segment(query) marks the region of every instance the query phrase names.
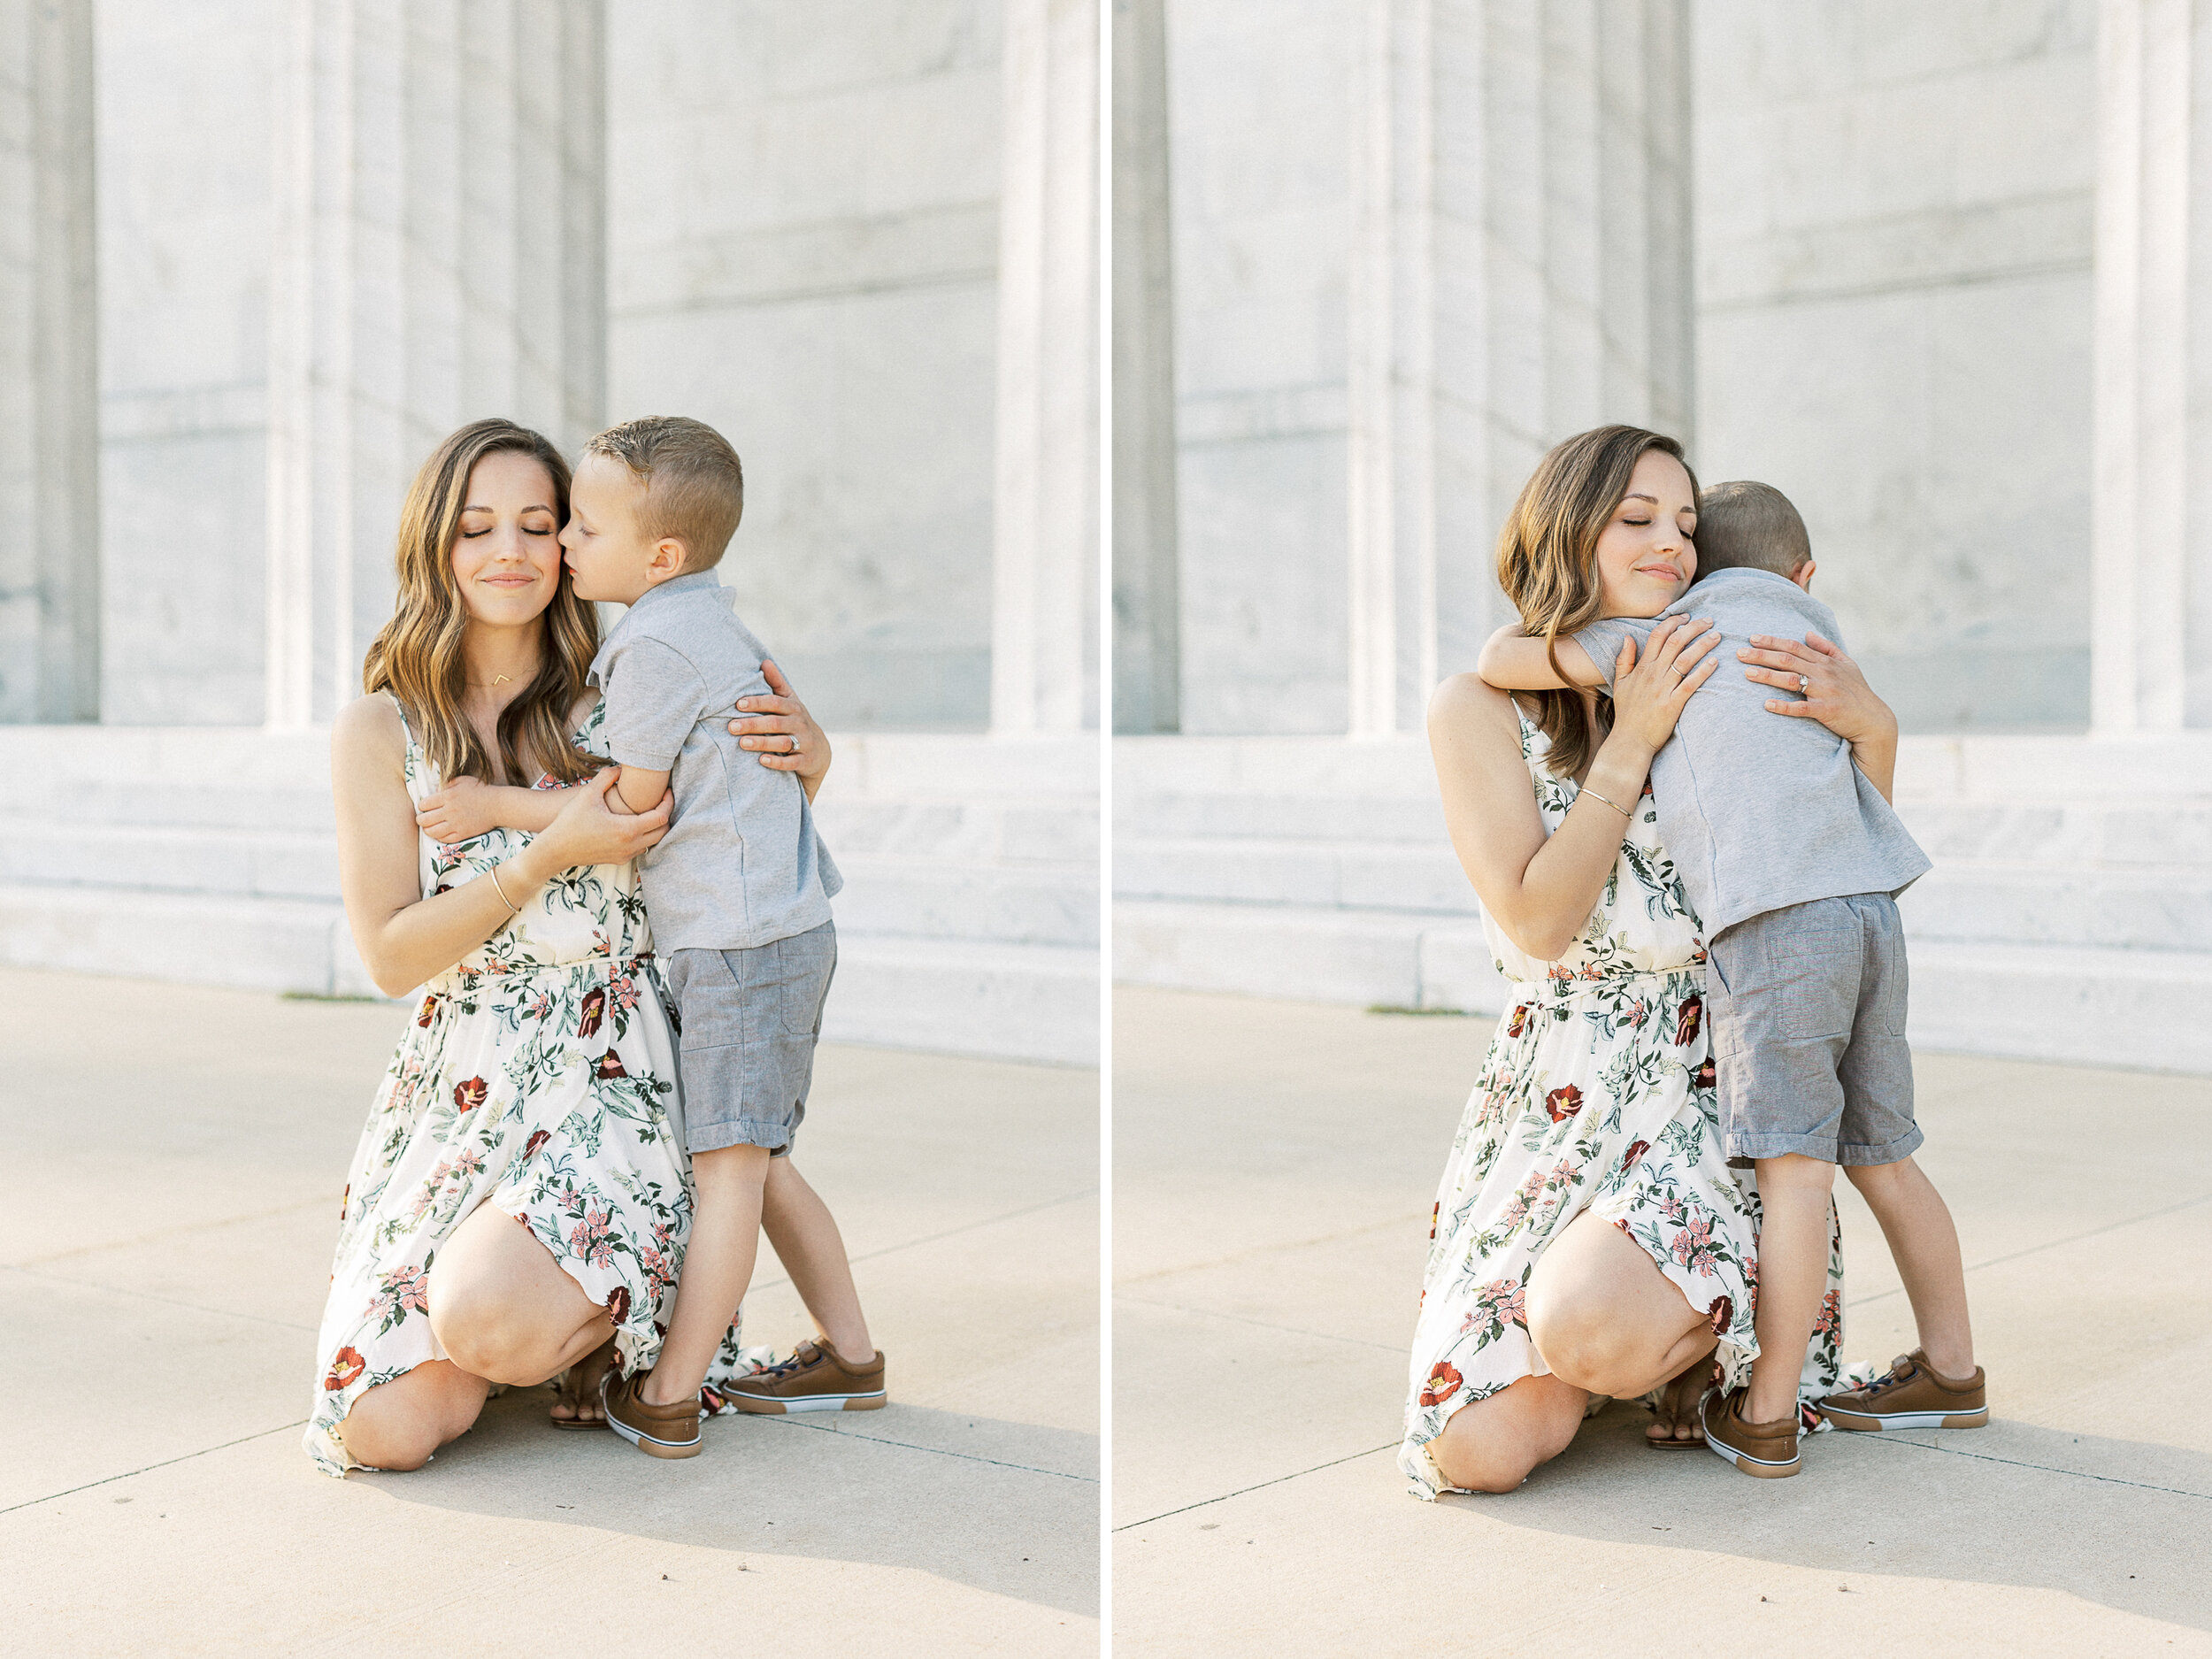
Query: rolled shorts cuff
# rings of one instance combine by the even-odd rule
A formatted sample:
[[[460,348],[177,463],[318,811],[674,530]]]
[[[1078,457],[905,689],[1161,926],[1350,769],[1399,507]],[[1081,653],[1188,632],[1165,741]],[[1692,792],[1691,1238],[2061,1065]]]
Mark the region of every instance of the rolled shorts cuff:
[[[795,1133],[795,1125],[741,1118],[733,1121],[690,1125],[687,1150],[694,1156],[738,1146],[757,1146],[769,1149],[772,1156],[788,1156]]]
[[[1799,1155],[1843,1167],[1870,1167],[1901,1162],[1917,1149],[1924,1141],[1924,1133],[1916,1123],[1906,1133],[1881,1146],[1843,1142],[1831,1136],[1777,1133],[1754,1134],[1728,1133],[1724,1139],[1728,1159],[1767,1159]]]

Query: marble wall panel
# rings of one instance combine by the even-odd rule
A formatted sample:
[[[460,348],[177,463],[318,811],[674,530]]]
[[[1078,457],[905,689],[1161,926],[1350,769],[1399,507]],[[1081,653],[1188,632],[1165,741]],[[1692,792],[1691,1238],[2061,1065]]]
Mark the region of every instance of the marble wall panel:
[[[710,421],[733,440],[748,465],[748,512],[723,570],[746,615],[826,723],[848,727],[977,729],[988,718],[1000,126],[999,6],[987,0],[939,0],[888,9],[849,0],[798,9],[750,0],[626,11],[610,28],[610,419],[677,411]]]
[[[269,242],[270,52],[277,11],[273,0],[211,0],[185,8],[153,0],[104,0],[97,11],[97,213],[102,426],[103,719],[109,724],[258,722],[262,715],[263,446]]]
[[[1761,477],[1788,491],[1805,514],[1822,566],[1816,590],[1835,605],[1851,643],[1909,731],[2078,726],[2088,718],[2088,565],[2095,17],[2091,0],[1932,7],[1864,0],[1848,6],[1774,8],[1743,0],[1700,0],[1697,13],[1698,465],[1703,478]]]
[[[1347,280],[1350,215],[1349,68],[1356,42],[1354,6],[1343,0],[1286,8],[1261,29],[1237,0],[1167,0],[1170,114],[1182,656],[1181,729],[1187,733],[1342,732],[1347,717]]]

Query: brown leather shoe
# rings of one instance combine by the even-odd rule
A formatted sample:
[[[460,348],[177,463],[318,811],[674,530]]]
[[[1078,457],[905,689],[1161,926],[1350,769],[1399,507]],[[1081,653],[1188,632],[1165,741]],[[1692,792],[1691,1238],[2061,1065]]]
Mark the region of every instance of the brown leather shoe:
[[[879,1409],[886,1403],[886,1359],[880,1348],[866,1364],[856,1366],[846,1361],[826,1338],[803,1342],[788,1360],[720,1390],[740,1410],[761,1415],[827,1410],[862,1410]]]
[[[611,1370],[602,1378],[601,1394],[607,1425],[648,1455],[670,1459],[695,1456],[701,1451],[700,1404],[696,1396],[669,1405],[654,1405],[641,1399],[639,1389],[649,1371],[619,1379]]]
[[[1699,1410],[1708,1448],[1742,1471],[1761,1479],[1787,1478],[1800,1472],[1799,1420],[1793,1410],[1783,1418],[1763,1423],[1747,1422],[1740,1413],[1748,1391],[1747,1385],[1724,1394],[1717,1392],[1707,1395]],[[1717,1403],[1724,1408],[1717,1414],[1710,1409]]]
[[[1922,1349],[1895,1358],[1888,1372],[1862,1387],[1822,1399],[1817,1408],[1838,1430],[1876,1432],[1884,1429],[1933,1428],[1976,1428],[1988,1425],[1985,1371],[1978,1367],[1969,1379],[1944,1378],[1929,1364]]]

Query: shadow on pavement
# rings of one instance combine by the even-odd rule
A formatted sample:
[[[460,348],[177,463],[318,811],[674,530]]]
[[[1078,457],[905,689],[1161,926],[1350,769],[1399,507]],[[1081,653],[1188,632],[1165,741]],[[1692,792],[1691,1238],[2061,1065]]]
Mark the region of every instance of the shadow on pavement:
[[[2055,1589],[2129,1613],[2212,1631],[2200,1586],[2206,1542],[2212,1538],[2212,1456],[2179,1448],[2094,1437],[1996,1419],[1986,1431],[1909,1435],[1824,1433],[1804,1440],[1804,1472],[1786,1481],[1757,1481],[1732,1471],[1709,1453],[1653,1453],[1644,1447],[1645,1410],[1617,1402],[1587,1425],[1571,1446],[1511,1495],[1452,1494],[1435,1507],[1447,1514],[1479,1509],[1483,1519],[1553,1535],[1727,1555],[1835,1572],[1839,1590],[1872,1575]],[[2087,1471],[2129,1470],[2129,1479]]]
[[[559,1432],[545,1425],[550,1389],[513,1389],[488,1403],[477,1426],[419,1472],[352,1475],[346,1483],[399,1502],[504,1519],[563,1524],[747,1555],[779,1555],[899,1567],[1073,1615],[1096,1617],[1097,1437],[895,1402],[879,1412],[818,1417],[715,1418],[707,1424],[703,1454],[680,1462],[649,1459],[611,1433]]]

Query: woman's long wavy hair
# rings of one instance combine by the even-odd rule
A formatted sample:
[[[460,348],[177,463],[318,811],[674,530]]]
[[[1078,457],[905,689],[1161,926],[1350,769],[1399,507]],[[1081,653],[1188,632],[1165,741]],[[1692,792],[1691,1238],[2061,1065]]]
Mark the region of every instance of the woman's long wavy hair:
[[[1597,619],[1602,601],[1595,544],[1625,495],[1636,465],[1644,453],[1655,449],[1671,457],[1689,472],[1693,501],[1699,487],[1679,442],[1662,434],[1624,425],[1609,425],[1566,439],[1546,454],[1517,496],[1497,544],[1497,580],[1530,635],[1543,637],[1553,669],[1557,672],[1556,641]],[[1598,724],[1594,727],[1583,695],[1572,688],[1515,694],[1534,708],[1534,722],[1550,741],[1546,766],[1555,776],[1571,777],[1582,772],[1610,724],[1610,703],[1601,698]]]
[[[539,619],[543,631],[540,668],[532,680],[502,712],[496,725],[497,767],[463,710],[465,685],[463,643],[470,618],[450,559],[474,466],[485,456],[506,450],[529,456],[544,465],[554,483],[556,517],[564,526],[569,513],[570,469],[556,447],[542,435],[502,418],[474,420],[450,434],[422,465],[409,490],[400,517],[396,554],[399,588],[396,611],[365,654],[363,681],[366,693],[389,690],[403,706],[428,757],[446,781],[466,775],[488,781],[530,782],[543,773],[567,784],[588,776],[595,764],[570,742],[570,717],[599,643],[596,611],[575,594],[572,576],[563,565],[554,597]]]

